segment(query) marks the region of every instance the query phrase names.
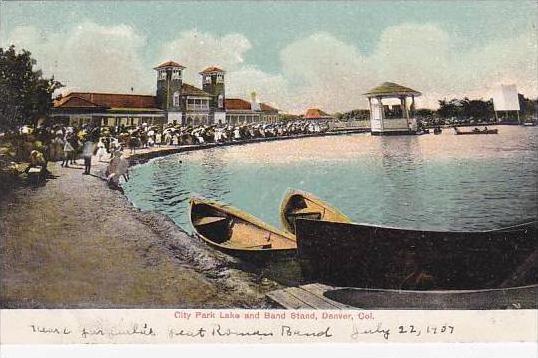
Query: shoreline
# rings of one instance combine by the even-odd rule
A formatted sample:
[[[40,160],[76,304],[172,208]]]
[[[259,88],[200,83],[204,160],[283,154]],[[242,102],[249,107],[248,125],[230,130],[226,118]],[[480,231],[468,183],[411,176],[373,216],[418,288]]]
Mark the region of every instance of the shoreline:
[[[49,169],[55,177],[41,186],[19,185],[10,190],[0,202],[0,239],[1,283],[0,304],[2,308],[237,308],[268,308],[272,306],[264,295],[269,291],[283,287],[269,276],[263,268],[252,266],[212,249],[196,238],[192,237],[165,215],[136,208],[125,195],[108,188],[101,175],[109,162],[99,162],[93,156],[91,175],[82,175],[83,164],[64,169],[59,162],[49,162]],[[132,154],[124,154],[131,166],[144,163],[153,158],[189,151],[278,140],[287,140],[329,135],[353,134],[358,131],[341,131],[337,132],[283,137],[263,138],[218,144],[183,146],[163,146],[158,148],[140,149]]]

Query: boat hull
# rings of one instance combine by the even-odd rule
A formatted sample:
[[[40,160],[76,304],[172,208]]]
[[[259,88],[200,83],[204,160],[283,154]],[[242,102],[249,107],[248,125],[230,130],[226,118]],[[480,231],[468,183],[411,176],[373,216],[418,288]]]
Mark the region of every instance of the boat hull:
[[[295,257],[297,252],[296,247],[295,237],[289,233],[276,229],[247,213],[227,205],[203,198],[192,198],[190,204],[190,220],[196,236],[211,247],[223,253],[243,260],[262,264],[268,261],[283,260],[288,260]],[[277,238],[280,243],[276,248],[272,246]],[[236,235],[240,235],[242,240],[238,241]],[[272,237],[272,241],[265,241]],[[283,241],[285,245],[281,246]]]
[[[490,130],[472,131],[465,131],[463,132],[459,131],[454,134],[458,135],[469,135],[494,134],[498,134],[498,130],[496,129],[492,129]]]
[[[497,288],[514,273],[537,248],[537,236],[536,223],[501,230],[480,232],[441,232],[408,230],[365,225],[306,220],[301,219],[296,222],[298,250],[298,255],[304,277],[309,280],[327,283],[332,285],[368,288],[429,290],[434,289],[476,289]],[[535,266],[529,275],[528,269],[521,285],[534,284],[538,270]]]
[[[475,290],[443,291],[411,291],[355,288],[344,288],[327,291],[323,295],[334,301],[354,307],[365,309],[404,310],[465,310],[520,309],[538,309],[538,285],[530,285],[532,286],[514,287],[499,289]]]

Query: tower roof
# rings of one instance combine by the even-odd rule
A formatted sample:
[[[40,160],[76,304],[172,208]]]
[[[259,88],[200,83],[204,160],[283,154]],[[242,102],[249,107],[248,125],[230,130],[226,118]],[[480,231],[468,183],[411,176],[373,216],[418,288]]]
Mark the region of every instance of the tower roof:
[[[382,96],[390,97],[391,96],[398,96],[403,95],[412,96],[410,95],[416,96],[420,96],[421,92],[412,89],[392,82],[385,82],[380,85],[363,94],[369,97]]]
[[[184,69],[185,67],[176,62],[172,61],[167,61],[159,65],[154,68],[156,70],[166,68],[177,68]]]
[[[200,74],[204,74],[221,73],[225,73],[225,71],[215,66],[210,66],[212,67],[207,67],[207,68],[200,72]]]

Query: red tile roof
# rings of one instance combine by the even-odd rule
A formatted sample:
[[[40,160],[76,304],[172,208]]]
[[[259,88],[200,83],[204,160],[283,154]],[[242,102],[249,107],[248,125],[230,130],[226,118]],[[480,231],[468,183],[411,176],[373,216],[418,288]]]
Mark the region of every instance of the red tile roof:
[[[154,69],[157,69],[171,67],[176,67],[185,68],[185,67],[176,62],[172,61],[167,61],[155,67]]]
[[[226,98],[225,101],[225,106],[226,110],[237,110],[250,111],[251,109],[251,102],[242,99],[234,98]],[[264,103],[260,103],[260,109],[265,112],[279,111],[278,110],[278,109]]]
[[[308,108],[304,117],[306,119],[314,119],[331,117],[332,116],[323,111],[317,108],[310,108],[309,110]]]
[[[80,92],[72,92],[54,102],[54,107],[57,108],[84,107],[90,107],[123,108],[157,108],[155,101],[155,96],[149,95],[118,94],[106,93]]]
[[[225,101],[225,108],[228,110],[244,110],[248,111],[251,110],[251,103],[248,101],[242,99],[234,98],[226,98]]]
[[[195,96],[212,97],[213,95],[198,88],[192,85],[186,83],[182,83],[181,91],[181,95]]]
[[[200,74],[208,74],[213,73],[220,72],[224,73],[225,71],[215,66],[210,66],[212,67],[209,67],[200,72]]]
[[[63,108],[96,108],[101,107],[97,104],[89,101],[77,96],[68,95],[60,98],[53,101],[53,106],[56,108],[62,107]]]

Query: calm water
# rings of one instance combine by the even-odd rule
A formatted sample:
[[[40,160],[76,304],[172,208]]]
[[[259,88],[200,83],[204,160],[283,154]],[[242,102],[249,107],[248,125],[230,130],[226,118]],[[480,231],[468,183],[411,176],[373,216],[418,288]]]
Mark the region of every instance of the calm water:
[[[280,227],[278,212],[281,199],[288,188],[297,188],[310,192],[331,203],[357,222],[427,229],[471,230],[495,228],[537,218],[538,213],[537,194],[538,162],[538,129],[513,126],[500,126],[498,135],[455,136],[451,130],[445,130],[442,135],[379,137],[362,134],[261,143],[178,154],[157,159],[133,169],[130,182],[124,185],[126,193],[135,206],[145,210],[154,210],[166,214],[185,230],[191,232],[187,214],[189,197],[194,193],[225,202],[252,213],[270,224]]]

